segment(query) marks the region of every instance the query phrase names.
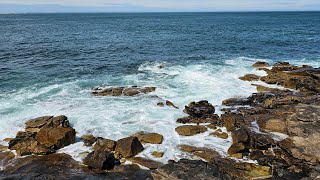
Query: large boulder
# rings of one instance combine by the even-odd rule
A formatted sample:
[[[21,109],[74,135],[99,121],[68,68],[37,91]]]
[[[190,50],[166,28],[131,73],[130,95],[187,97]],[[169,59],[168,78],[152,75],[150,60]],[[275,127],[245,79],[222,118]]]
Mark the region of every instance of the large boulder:
[[[56,127],[56,128],[51,127],[49,128],[43,128],[36,134],[35,138],[38,143],[46,147],[52,147],[58,149],[74,143],[75,143],[75,129],[71,128],[60,127]]]
[[[138,132],[132,135],[133,136],[138,138],[141,143],[146,143],[157,144],[161,144],[163,140],[163,136],[161,134],[155,133],[148,133],[141,131],[142,132]]]
[[[98,169],[100,170],[111,169],[115,166],[116,162],[116,160],[113,153],[112,153],[108,151],[94,151],[90,153],[84,158],[83,163],[89,167],[90,168]]]
[[[196,125],[198,126],[188,125],[182,125],[184,126],[180,126],[176,128],[175,127],[175,131],[180,135],[185,136],[192,136],[196,134],[202,133],[207,131],[207,128],[204,126]]]
[[[121,156],[125,158],[129,158],[134,156],[136,155],[143,150],[143,147],[141,143],[137,137],[126,137],[128,138],[124,138],[117,141],[115,151],[119,157],[120,156]]]
[[[68,120],[66,116],[62,115],[60,116],[55,116],[57,117],[50,116],[46,116],[40,117],[33,119],[29,120],[25,123],[26,125],[25,130],[28,132],[38,132],[43,128],[54,127],[70,127],[69,121]]]

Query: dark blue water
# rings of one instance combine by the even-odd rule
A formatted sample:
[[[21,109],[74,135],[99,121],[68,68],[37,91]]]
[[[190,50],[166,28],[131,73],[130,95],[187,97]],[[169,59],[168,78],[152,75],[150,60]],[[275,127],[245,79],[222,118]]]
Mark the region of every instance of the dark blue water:
[[[137,73],[137,67],[145,62],[162,61],[180,64],[197,63],[201,62],[223,64],[225,60],[240,57],[258,58],[262,59],[296,61],[320,61],[320,12],[270,12],[266,13],[160,13],[114,14],[38,14],[0,15],[0,91],[18,89],[35,84],[73,80],[84,77],[92,78],[101,73],[106,72],[110,75],[130,74]]]

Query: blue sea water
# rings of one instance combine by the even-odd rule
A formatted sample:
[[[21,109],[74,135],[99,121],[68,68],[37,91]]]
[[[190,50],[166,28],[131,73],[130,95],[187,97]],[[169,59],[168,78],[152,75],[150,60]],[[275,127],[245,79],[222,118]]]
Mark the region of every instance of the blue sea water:
[[[13,137],[18,130],[22,130],[27,119],[45,115],[56,115],[65,114],[78,132],[78,136],[89,133],[116,140],[141,130],[162,133],[165,138],[163,145],[145,145],[146,149],[140,156],[151,157],[149,152],[153,150],[165,151],[165,157],[156,160],[164,161],[187,156],[176,149],[176,145],[184,143],[215,148],[223,154],[231,143],[231,139],[223,140],[203,135],[186,138],[180,137],[175,133],[176,119],[183,116],[182,110],[185,105],[192,101],[207,99],[219,108],[222,100],[232,97],[249,95],[256,90],[250,83],[240,81],[238,77],[247,73],[265,74],[250,67],[257,59],[269,62],[286,61],[295,64],[307,64],[320,67],[320,12],[258,12],[256,13],[163,13],[89,14],[18,14],[0,15],[0,141],[7,137]],[[90,94],[93,87],[135,85],[142,86],[157,86],[156,92],[146,95],[131,97],[95,97]],[[80,142],[64,149],[76,158],[81,158],[78,153],[84,150]],[[178,110],[167,107],[163,108],[156,106],[157,102],[167,99],[172,101],[181,108]],[[158,65],[165,65],[161,70]]]

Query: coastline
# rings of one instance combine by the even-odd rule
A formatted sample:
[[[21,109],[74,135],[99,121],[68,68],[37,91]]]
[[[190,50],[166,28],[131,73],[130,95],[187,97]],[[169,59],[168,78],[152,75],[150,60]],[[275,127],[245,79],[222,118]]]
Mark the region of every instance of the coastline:
[[[57,154],[42,156],[31,156],[16,159],[8,150],[0,154],[0,164],[10,166],[0,171],[0,176],[18,178],[24,176],[26,172],[38,169],[37,161],[48,161],[48,167],[54,167],[52,163],[60,163],[67,168],[54,170],[56,171],[31,174],[26,178],[31,178],[40,175],[44,177],[58,175],[74,178],[78,177],[82,178],[92,176],[98,178],[107,177],[116,178],[121,175],[134,175],[139,179],[151,178],[158,179],[189,177],[209,179],[216,177],[223,179],[236,178],[268,178],[307,177],[319,176],[317,169],[319,162],[319,158],[316,153],[319,134],[317,128],[319,120],[319,95],[320,90],[319,69],[304,66],[300,67],[291,65],[287,63],[278,63],[265,70],[266,63],[259,62],[253,65],[266,71],[267,75],[258,78],[266,83],[282,85],[286,88],[298,90],[294,91],[282,89],[267,88],[259,85],[260,92],[252,94],[249,98],[242,99],[233,98],[226,100],[222,103],[225,107],[221,116],[217,116],[213,105],[205,101],[191,103],[183,109],[188,116],[178,119],[177,133],[182,136],[192,136],[209,132],[207,136],[214,136],[232,139],[232,144],[228,151],[228,157],[223,157],[213,149],[204,147],[182,146],[178,147],[192,156],[202,159],[193,161],[183,159],[177,162],[170,161],[167,165],[144,159],[130,159],[150,167],[151,170],[143,170],[133,165],[120,165],[124,160],[120,157],[128,153],[123,151],[127,149],[128,144],[135,144],[129,146],[131,151],[125,159],[129,159],[141,151],[143,138],[149,139],[148,143],[154,143],[154,134],[147,133],[123,143],[113,142],[115,144],[123,144],[124,147],[114,145],[108,151],[114,151],[115,157],[110,161],[116,168],[108,172],[103,171],[98,167],[99,174],[95,174],[95,170],[84,167],[65,154]],[[16,150],[27,148],[27,155],[34,154],[53,154],[51,147],[55,146],[54,151],[64,146],[58,145],[54,142],[43,150],[29,148],[30,144],[22,142],[32,137],[39,143],[46,146],[50,139],[46,139],[44,144],[39,138],[38,132],[42,132],[47,123],[56,121],[49,118],[42,121],[41,126],[29,127],[38,128],[37,133],[32,135],[24,134],[16,138],[15,144],[10,141],[13,149],[17,142],[21,144]],[[57,126],[51,123],[50,128],[69,128],[72,138],[64,138],[71,135],[63,134],[62,138],[66,144],[73,144],[75,140],[75,133],[69,125],[66,116],[57,120]],[[103,149],[94,150],[99,154],[91,154],[89,160],[102,155],[104,160],[110,160],[110,154],[105,152],[105,139],[101,139]],[[270,132],[275,132],[288,135],[287,139],[276,141]],[[91,145],[99,139],[90,135],[90,139],[82,138],[85,144],[88,140]],[[195,166],[206,168],[197,174],[190,169]],[[315,138],[315,143],[311,142],[304,143],[301,139],[310,137]],[[254,160],[254,164],[234,159],[244,159]],[[129,90],[136,90],[140,93],[150,93],[138,88]],[[102,162],[94,162],[93,166],[90,161],[85,163],[91,167]],[[14,163],[22,165],[19,169],[12,168]],[[311,116],[305,113],[310,111],[318,114]],[[223,125],[229,133],[219,130]],[[81,172],[77,174],[70,172],[75,170]],[[65,164],[61,163],[67,160],[70,162]],[[155,142],[159,145],[162,141]],[[30,169],[25,167],[32,165]],[[253,81],[251,78],[245,80]],[[118,95],[122,96],[123,92]]]

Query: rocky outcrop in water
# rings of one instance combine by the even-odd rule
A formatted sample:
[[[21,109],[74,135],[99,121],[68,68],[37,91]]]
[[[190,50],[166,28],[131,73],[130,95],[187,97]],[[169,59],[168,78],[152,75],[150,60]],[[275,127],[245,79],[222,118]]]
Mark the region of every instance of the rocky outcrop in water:
[[[9,142],[9,149],[16,150],[17,154],[22,156],[26,155],[37,154],[41,155],[42,154],[50,154],[55,152],[56,150],[71,144],[75,142],[75,129],[71,128],[68,121],[67,117],[63,116],[59,116],[55,117],[51,116],[45,116],[41,117],[27,121],[25,131],[21,131],[17,133],[16,137]]]
[[[98,88],[93,91],[92,94],[98,96],[134,96],[140,94],[146,94],[152,92],[154,92],[156,89],[156,87],[141,87],[133,86],[131,87],[121,87],[103,88]]]

